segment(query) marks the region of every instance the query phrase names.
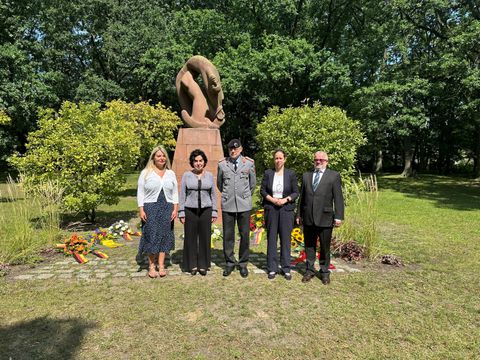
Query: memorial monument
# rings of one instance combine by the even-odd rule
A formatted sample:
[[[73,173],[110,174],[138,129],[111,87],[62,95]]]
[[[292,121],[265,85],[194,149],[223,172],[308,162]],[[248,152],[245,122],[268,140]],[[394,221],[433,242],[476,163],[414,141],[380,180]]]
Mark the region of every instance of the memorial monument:
[[[219,74],[214,65],[206,58],[198,55],[190,58],[178,73],[176,79],[176,87],[181,109],[181,116],[188,127],[179,129],[172,167],[176,174],[179,185],[184,172],[190,170],[189,157],[191,151],[198,148],[203,150],[209,159],[206,169],[212,173],[216,180],[218,163],[224,156],[219,128],[225,121],[225,115],[222,104],[224,97]],[[220,213],[216,224],[221,224],[221,213],[220,209],[221,195],[217,191],[217,207]]]

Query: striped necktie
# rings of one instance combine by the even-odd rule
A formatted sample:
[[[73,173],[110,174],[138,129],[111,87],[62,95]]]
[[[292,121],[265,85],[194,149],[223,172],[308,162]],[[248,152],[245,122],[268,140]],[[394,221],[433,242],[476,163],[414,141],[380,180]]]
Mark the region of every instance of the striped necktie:
[[[313,191],[317,191],[316,190],[319,184],[320,180],[321,171],[317,170],[319,171],[315,171],[315,173],[313,181]]]

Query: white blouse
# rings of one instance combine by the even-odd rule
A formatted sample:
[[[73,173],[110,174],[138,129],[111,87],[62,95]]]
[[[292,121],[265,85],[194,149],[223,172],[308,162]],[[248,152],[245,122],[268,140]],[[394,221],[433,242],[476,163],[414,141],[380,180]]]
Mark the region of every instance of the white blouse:
[[[163,189],[166,200],[168,203],[178,204],[178,185],[175,174],[171,169],[167,169],[162,177],[154,171],[150,171],[146,177],[146,170],[142,170],[138,180],[137,199],[138,207],[144,206],[144,203],[155,203],[162,189]]]
[[[272,187],[272,194],[273,198],[283,198],[283,197],[284,181],[283,183],[284,178],[283,174],[279,175],[278,176],[275,172]]]

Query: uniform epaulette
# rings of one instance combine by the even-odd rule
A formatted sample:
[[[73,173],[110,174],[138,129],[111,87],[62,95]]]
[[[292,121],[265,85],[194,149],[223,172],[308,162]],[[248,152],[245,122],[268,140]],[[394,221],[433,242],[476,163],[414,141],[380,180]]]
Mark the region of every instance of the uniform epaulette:
[[[225,157],[221,159],[220,158],[219,163],[226,160],[226,157]]]
[[[254,160],[246,156],[243,157],[243,158],[249,161],[254,162]]]

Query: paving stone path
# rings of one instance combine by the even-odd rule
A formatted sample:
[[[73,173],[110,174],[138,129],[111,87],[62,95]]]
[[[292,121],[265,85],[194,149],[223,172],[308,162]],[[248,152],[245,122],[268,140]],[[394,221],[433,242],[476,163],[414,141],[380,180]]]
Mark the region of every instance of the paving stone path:
[[[60,261],[55,261],[44,265],[40,265],[21,274],[14,276],[13,279],[18,280],[36,280],[57,279],[87,281],[97,281],[108,278],[128,278],[132,279],[147,278],[147,270],[139,268],[134,259],[128,260],[122,260],[90,258],[88,262],[84,264],[78,264],[71,258],[67,258]],[[248,266],[251,275],[266,276],[266,256],[257,254],[250,254],[251,261]],[[217,255],[212,255],[212,261],[211,272],[206,276],[222,277],[223,267],[222,269],[223,259]],[[332,262],[336,268],[333,272],[344,273],[360,272],[360,270],[343,263],[339,263],[332,259]],[[190,274],[182,272],[178,263],[174,262],[167,268],[168,272],[168,276],[191,276]],[[304,264],[300,264],[292,268],[294,275],[306,267]]]

